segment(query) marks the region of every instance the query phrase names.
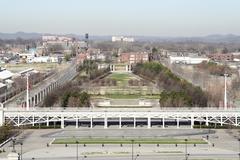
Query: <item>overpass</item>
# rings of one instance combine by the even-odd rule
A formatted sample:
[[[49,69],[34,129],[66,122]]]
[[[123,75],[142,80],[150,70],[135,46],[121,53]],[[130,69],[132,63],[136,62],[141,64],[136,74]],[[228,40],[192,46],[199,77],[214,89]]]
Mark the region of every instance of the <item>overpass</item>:
[[[29,99],[28,99],[30,108],[31,107],[34,107],[40,104],[48,94],[52,92],[57,88],[70,81],[78,74],[76,70],[76,65],[74,61],[70,66],[62,71],[60,72],[62,73],[57,74],[52,77],[48,78],[43,81],[38,85],[29,91]],[[8,100],[9,101],[4,102],[4,107],[9,108],[21,107],[21,106],[25,107],[26,105],[26,91],[24,91],[22,92]]]
[[[202,123],[200,124],[205,124],[207,126],[210,124],[217,124],[222,126],[225,125],[240,126],[240,110],[196,110],[198,111],[190,110],[176,111],[170,110],[148,111],[85,111],[74,109],[76,110],[42,110],[17,111],[11,110],[7,110],[2,108],[0,111],[0,127],[4,124],[12,124],[15,126],[29,125],[44,124],[48,126],[53,123],[60,123],[62,128],[64,128],[66,122],[70,122],[75,124],[77,129],[79,127],[79,123],[82,122],[88,123],[91,129],[95,123],[100,121],[104,128],[108,128],[108,124],[114,121],[121,128],[123,123],[129,123],[133,124],[134,129],[140,120],[146,122],[147,128],[151,128],[154,124],[160,124],[164,129],[167,122],[174,122],[175,128],[179,128],[182,122],[189,122],[191,129],[197,121]]]

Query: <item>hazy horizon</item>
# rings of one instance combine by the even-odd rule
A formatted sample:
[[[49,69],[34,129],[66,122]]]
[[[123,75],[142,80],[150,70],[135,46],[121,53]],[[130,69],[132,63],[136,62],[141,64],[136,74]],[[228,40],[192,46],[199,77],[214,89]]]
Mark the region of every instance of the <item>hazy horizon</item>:
[[[144,0],[122,0],[120,1],[106,0],[101,1],[97,0],[90,0],[86,1],[78,0],[73,0],[69,1],[63,0],[34,0],[8,0],[0,2],[1,9],[0,14],[1,23],[0,28],[0,33],[14,33],[18,32],[35,33],[66,34],[73,34],[82,35],[85,33],[98,36],[118,35],[141,36],[172,37],[195,37],[219,34],[222,35],[231,34],[240,35],[240,10],[238,9],[240,5],[240,1],[236,0],[193,0]]]
[[[96,36],[102,37],[113,36],[118,36],[135,37],[148,37],[165,38],[192,38],[196,37],[197,39],[197,37],[201,38],[199,37],[216,36],[231,36],[229,35],[236,36],[240,36],[240,33],[239,35],[237,34],[228,33],[224,34],[211,34],[195,36],[196,35],[190,36],[169,36],[153,35],[127,35],[123,34],[119,35],[115,34],[98,35],[96,34],[91,35],[91,33],[90,32],[90,36]],[[81,34],[75,33],[52,33],[48,32],[50,33],[33,32],[22,31],[19,31],[15,32],[0,32],[2,34],[22,34],[20,33],[27,34],[34,34],[51,35],[69,35],[82,36],[84,37],[86,33],[79,33]]]

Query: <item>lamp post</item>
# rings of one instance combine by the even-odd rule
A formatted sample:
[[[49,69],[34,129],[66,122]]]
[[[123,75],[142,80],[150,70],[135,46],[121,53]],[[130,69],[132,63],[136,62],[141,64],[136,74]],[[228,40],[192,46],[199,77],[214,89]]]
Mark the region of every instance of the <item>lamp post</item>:
[[[224,76],[224,87],[225,85],[224,92],[224,110],[227,110],[227,78],[228,74],[225,73]]]
[[[139,154],[137,154],[135,158],[135,160],[137,160],[137,159],[139,156]]]
[[[189,156],[187,149],[187,141],[189,140],[185,139],[185,159],[188,160],[188,156]]]
[[[16,142],[15,138],[12,138],[12,145],[13,147],[12,152],[16,152],[15,147],[15,142]]]
[[[21,152],[20,150],[21,153],[20,154],[20,160],[22,160],[22,149],[23,143],[21,141],[20,145],[21,149],[20,147]]]
[[[134,140],[131,140],[132,148],[132,160],[134,160]]]
[[[240,160],[240,138],[238,139],[239,145],[239,154],[238,152],[239,160]]]
[[[79,142],[77,140],[76,142],[76,159],[78,160],[78,146]]]
[[[82,159],[83,160],[88,157],[85,155],[84,155]]]

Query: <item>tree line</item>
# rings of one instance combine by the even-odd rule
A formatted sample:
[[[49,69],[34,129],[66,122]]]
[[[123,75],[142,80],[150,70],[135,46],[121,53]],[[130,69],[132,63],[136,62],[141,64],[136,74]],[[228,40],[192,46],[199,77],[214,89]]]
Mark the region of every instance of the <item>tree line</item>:
[[[223,76],[224,73],[232,74],[237,71],[235,71],[227,66],[223,65],[218,65],[217,63],[211,62],[205,62],[205,61],[199,64],[195,67],[201,70],[209,72],[212,75]]]
[[[182,107],[187,106],[191,107],[195,106],[202,107],[206,107],[208,102],[207,94],[200,89],[202,88],[193,86],[193,85],[185,80],[180,78],[174,74],[166,67],[159,63],[155,62],[148,62],[146,63],[138,63],[133,69],[133,73],[134,73],[141,76],[148,77],[148,79],[152,79],[156,82],[158,87],[163,90],[160,95],[160,103],[161,107]]]
[[[88,76],[90,80],[93,80],[102,75],[104,75],[104,74],[109,72],[110,70],[110,68],[98,69],[97,61],[93,60],[84,60],[83,63],[78,66],[77,71],[80,72],[85,72],[87,76]]]
[[[59,88],[55,91],[51,93],[44,99],[43,106],[45,107],[49,107],[53,106],[57,104],[61,105],[63,107],[89,107],[90,105],[90,95],[74,84],[73,83],[69,83],[67,84],[66,84],[60,88]]]
[[[103,69],[98,69],[97,64],[95,61],[89,60],[85,60],[82,64],[78,66],[77,71],[79,72],[79,76],[72,82],[70,82],[59,88],[47,96],[44,101],[43,106],[48,107],[56,105],[60,105],[63,107],[90,107],[90,95],[81,88],[87,87],[84,85],[88,85],[89,81],[95,80],[109,72],[109,68]],[[81,75],[84,71],[87,75]]]
[[[0,143],[4,142],[6,140],[12,136],[13,136],[14,132],[15,133],[12,127],[8,125],[3,125],[5,126],[0,127]]]

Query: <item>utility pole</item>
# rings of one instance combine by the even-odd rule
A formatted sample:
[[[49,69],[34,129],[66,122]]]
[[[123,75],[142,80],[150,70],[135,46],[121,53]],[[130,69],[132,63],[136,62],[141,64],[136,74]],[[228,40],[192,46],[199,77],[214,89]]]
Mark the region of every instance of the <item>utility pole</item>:
[[[26,96],[26,109],[28,112],[29,108],[29,73],[26,74],[27,78],[27,83]]]
[[[227,110],[227,78],[228,74],[225,73],[224,76],[225,83],[224,96],[224,110]]]
[[[132,160],[134,160],[134,140],[131,140],[132,144]]]

